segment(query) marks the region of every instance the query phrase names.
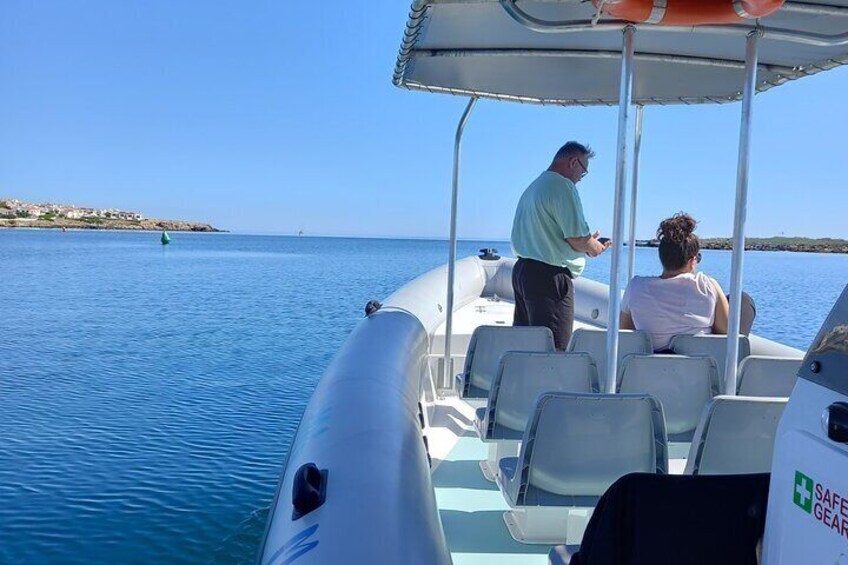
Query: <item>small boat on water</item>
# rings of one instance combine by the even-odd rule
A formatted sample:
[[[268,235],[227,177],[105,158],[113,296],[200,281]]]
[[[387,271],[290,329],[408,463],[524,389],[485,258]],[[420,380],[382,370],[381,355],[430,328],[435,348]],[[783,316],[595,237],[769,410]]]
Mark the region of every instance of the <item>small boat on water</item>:
[[[162,245],[168,245],[171,241],[171,239],[167,231],[163,231],[160,240]]]
[[[414,0],[393,79],[400,88],[469,97],[455,135],[450,250],[447,265],[420,276],[379,303],[372,302],[319,383],[303,415],[274,499],[259,557],[262,564],[562,564],[579,562],[583,552],[614,544],[625,563],[640,544],[659,563],[848,563],[848,299],[846,287],[807,353],[761,337],[739,335],[747,200],[749,146],[754,95],[848,63],[848,3],[842,1],[674,1]],[[478,98],[562,106],[610,105],[620,108],[610,284],[582,279],[575,280],[575,333],[566,353],[555,353],[545,328],[513,328],[513,261],[484,249],[480,256],[456,260],[456,215],[461,137]],[[633,272],[635,212],[641,126],[646,106],[742,102],[731,277],[730,336],[676,336],[673,355],[654,355],[649,339],[639,331],[619,331],[620,271]],[[598,506],[599,499],[613,501],[624,484],[642,510],[608,528],[610,505]],[[753,480],[759,482],[764,498],[755,506],[735,504]],[[742,522],[761,519],[756,537],[737,549]],[[704,497],[704,477],[725,477],[726,493]],[[631,191],[629,259],[625,261],[625,196]],[[626,545],[620,532],[639,532]],[[651,537],[653,523],[663,523],[661,534]],[[634,140],[629,128],[634,106],[636,117]],[[761,301],[773,305],[786,297],[773,296]]]

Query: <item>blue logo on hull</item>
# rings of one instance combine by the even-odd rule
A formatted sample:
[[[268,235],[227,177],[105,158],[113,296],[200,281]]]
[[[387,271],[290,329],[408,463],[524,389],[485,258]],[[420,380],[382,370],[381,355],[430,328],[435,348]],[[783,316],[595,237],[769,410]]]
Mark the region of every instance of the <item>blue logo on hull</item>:
[[[318,529],[318,523],[308,528],[297,534],[287,541],[280,549],[276,551],[266,563],[266,565],[272,565],[276,563],[280,565],[289,565],[319,545],[319,541],[317,540],[306,542]],[[277,560],[283,558],[278,562]]]

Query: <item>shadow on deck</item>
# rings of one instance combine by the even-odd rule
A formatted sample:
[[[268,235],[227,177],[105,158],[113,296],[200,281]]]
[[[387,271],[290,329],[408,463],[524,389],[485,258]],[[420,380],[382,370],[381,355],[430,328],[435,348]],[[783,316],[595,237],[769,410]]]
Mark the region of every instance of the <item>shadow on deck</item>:
[[[551,546],[545,545],[532,545],[519,543],[512,539],[508,532],[502,516],[504,511],[481,511],[467,512],[452,510],[441,510],[440,513],[446,535],[448,546],[452,553],[495,554],[538,554],[547,556]]]

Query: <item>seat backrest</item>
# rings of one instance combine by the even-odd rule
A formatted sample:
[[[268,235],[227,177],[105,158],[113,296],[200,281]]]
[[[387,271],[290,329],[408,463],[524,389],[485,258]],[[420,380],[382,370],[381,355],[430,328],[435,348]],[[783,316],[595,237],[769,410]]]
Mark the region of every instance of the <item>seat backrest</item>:
[[[480,326],[473,332],[466,359],[465,370],[466,377],[472,385],[486,391],[490,390],[492,382],[498,370],[501,356],[508,351],[555,351],[555,347],[552,332],[548,327],[533,326],[515,327],[509,326]]]
[[[555,494],[578,497],[599,496],[617,479],[630,472],[666,473],[668,466],[667,442],[661,408],[657,400],[646,394],[597,394],[547,393],[540,396],[523,438],[519,461],[520,468],[526,473],[526,485]]]
[[[643,393],[652,395],[660,401],[665,416],[666,430],[670,441],[691,441],[705,407],[715,395],[719,394],[719,377],[716,362],[710,357],[693,357],[677,355],[630,355],[624,359],[619,375],[619,391],[623,393]]]
[[[492,429],[497,425],[523,432],[540,395],[547,392],[563,392],[592,393],[598,391],[597,374],[594,362],[589,353],[537,352],[506,352],[501,358],[500,366],[490,391],[487,412],[487,428]]]
[[[567,350],[573,352],[588,352],[595,361],[602,389],[606,378],[606,350],[607,332],[603,330],[595,330],[584,328],[578,328],[573,334]],[[647,332],[636,330],[621,330],[619,336],[618,361],[619,366],[626,355],[633,354],[649,354],[653,352],[650,336]]]
[[[771,357],[761,356],[749,356],[742,361],[739,367],[738,386],[738,394],[747,396],[789,397],[797,380],[797,374],[800,369],[802,359],[798,358]]]
[[[685,470],[685,474],[737,474],[770,472],[776,431],[781,416],[787,402],[787,398],[717,396],[706,408],[696,431],[690,450]]]
[[[678,335],[673,338],[670,345],[670,349],[678,354],[692,356],[710,356],[715,360],[721,375],[724,370],[727,352],[727,335],[699,334],[701,335]],[[739,336],[738,361],[750,356],[750,343],[747,336]]]

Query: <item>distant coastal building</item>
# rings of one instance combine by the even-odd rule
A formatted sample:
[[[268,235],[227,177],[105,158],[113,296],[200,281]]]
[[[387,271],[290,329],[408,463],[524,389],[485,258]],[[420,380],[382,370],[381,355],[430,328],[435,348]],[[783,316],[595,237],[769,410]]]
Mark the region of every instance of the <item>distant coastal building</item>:
[[[102,209],[74,205],[46,203],[35,204],[15,198],[5,198],[0,195],[0,229],[17,228],[60,229],[64,231],[68,229],[93,229],[175,231],[210,232],[222,231],[206,223],[159,219],[146,217],[136,211],[124,210],[114,208]]]
[[[125,211],[113,209],[103,210],[99,211],[101,217],[113,219],[127,220],[132,221],[139,221],[144,218],[142,218],[141,214],[135,212],[129,211]]]
[[[18,199],[8,198],[0,198],[0,218],[12,218],[22,220],[35,220],[44,216],[63,217],[68,219],[79,220],[91,218],[116,219],[130,221],[140,221],[145,218],[138,212],[115,209],[98,209],[82,207],[71,205],[60,205],[47,203],[41,204],[32,204]]]

